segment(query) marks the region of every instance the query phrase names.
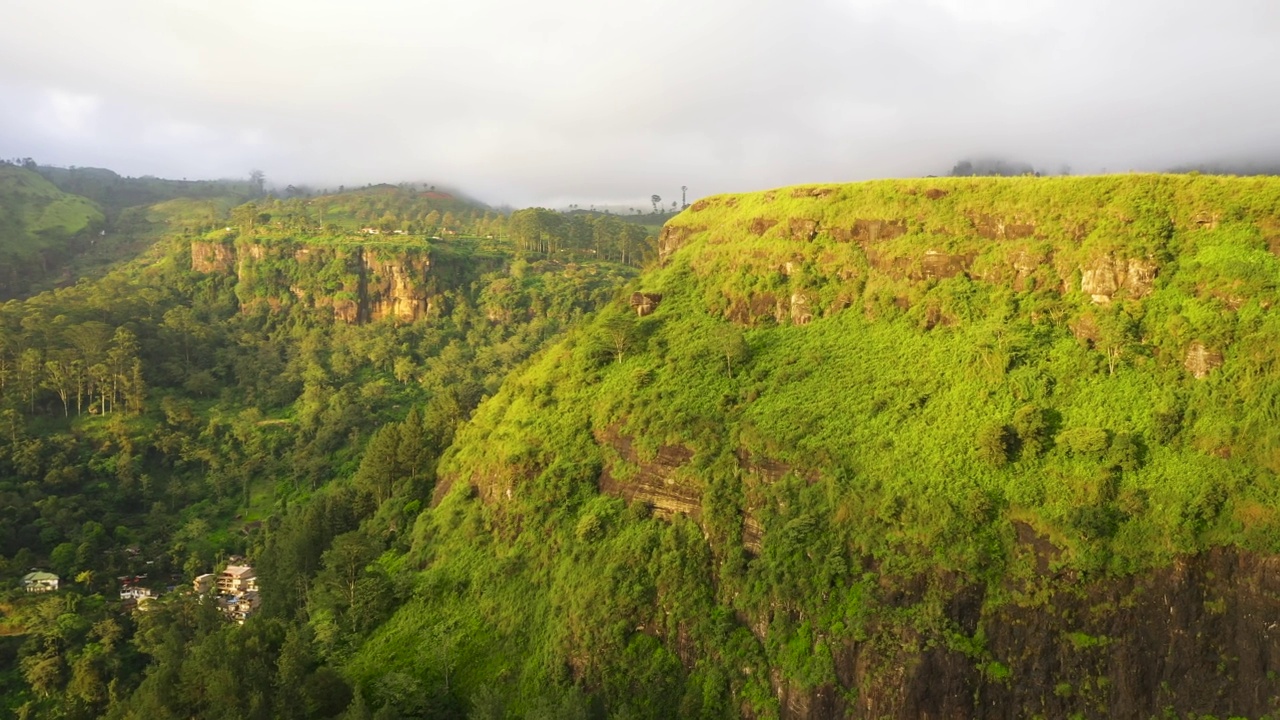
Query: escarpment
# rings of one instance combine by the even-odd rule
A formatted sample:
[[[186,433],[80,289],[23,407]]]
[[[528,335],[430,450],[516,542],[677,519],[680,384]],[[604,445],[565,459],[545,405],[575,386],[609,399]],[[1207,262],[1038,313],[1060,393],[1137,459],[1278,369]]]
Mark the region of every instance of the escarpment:
[[[601,598],[630,597],[593,621],[612,630],[605,643],[570,636],[557,646],[574,681],[587,688],[631,661],[600,647],[661,646],[699,698],[716,693],[725,716],[768,718],[1268,717],[1280,713],[1280,434],[1275,432],[1280,261],[1275,250],[1280,181],[1124,175],[1104,178],[934,179],[804,187],[700,200],[664,228],[657,266],[480,406],[441,465],[441,516],[471,509],[503,532],[534,525],[530,538],[591,578],[591,594],[553,608],[580,631]],[[555,580],[537,587],[559,598],[572,592]]]
[[[310,245],[290,242],[265,243],[231,241],[195,241],[190,245],[193,271],[234,275],[242,308],[247,311],[261,304],[274,309],[286,304],[299,303],[333,313],[334,318],[352,325],[386,319],[411,322],[438,311],[446,291],[464,286],[480,274],[500,267],[497,258],[474,257],[460,258],[441,248],[408,248],[388,249],[359,246]]]

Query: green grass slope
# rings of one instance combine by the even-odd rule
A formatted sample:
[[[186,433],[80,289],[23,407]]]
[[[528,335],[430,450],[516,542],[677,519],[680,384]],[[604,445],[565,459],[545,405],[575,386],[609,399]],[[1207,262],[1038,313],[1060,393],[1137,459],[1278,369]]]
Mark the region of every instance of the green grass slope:
[[[103,216],[99,208],[89,199],[65,193],[33,172],[15,166],[3,165],[0,169],[0,251],[16,259],[29,259],[44,251],[62,248],[70,238],[102,223]]]
[[[12,165],[0,165],[0,269],[0,296],[23,292],[33,278],[40,276],[75,253],[104,222],[104,217],[99,207],[88,199],[63,192],[34,172]]]
[[[1134,175],[1078,178],[930,179],[792,188],[704,199],[668,223],[661,240],[661,261],[633,289],[662,296],[654,313],[639,318],[624,298],[513,376],[475,414],[441,462],[437,505],[419,517],[412,559],[423,568],[418,593],[348,663],[349,674],[377,697],[389,672],[428,686],[454,682],[454,694],[507,704],[508,712],[549,712],[546,688],[566,683],[589,690],[614,713],[638,717],[774,715],[789,688],[833,686],[840,649],[862,641],[894,643],[903,626],[985,663],[984,639],[946,624],[941,595],[906,608],[872,601],[923,571],[987,585],[988,605],[1008,602],[1008,580],[1035,575],[1035,563],[1020,547],[1016,527],[1029,527],[1053,542],[1052,568],[1081,577],[1113,577],[1164,565],[1181,556],[1224,544],[1267,553],[1280,552],[1280,372],[1273,349],[1279,347],[1280,179]],[[455,628],[468,652],[441,651],[422,628]],[[517,688],[494,699],[495,681]]]

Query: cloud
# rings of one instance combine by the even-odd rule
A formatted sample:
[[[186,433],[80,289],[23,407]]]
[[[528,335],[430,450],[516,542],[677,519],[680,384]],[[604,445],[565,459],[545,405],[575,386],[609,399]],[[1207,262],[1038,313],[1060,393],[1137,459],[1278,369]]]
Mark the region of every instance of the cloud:
[[[279,182],[354,183],[416,179],[455,184],[494,202],[532,203],[567,197],[591,202],[674,194],[686,184],[694,195],[802,182],[944,172],[963,155],[999,152],[1051,167],[1067,161],[1079,171],[1158,167],[1208,157],[1280,151],[1270,120],[1280,107],[1280,4],[1233,0],[1210,4],[1179,0],[705,0],[696,3],[656,0],[642,4],[555,0],[539,3],[370,0],[357,6],[334,0],[198,3],[127,0],[111,4],[66,0],[57,4],[25,3],[8,10],[6,42],[0,45],[0,152],[64,164],[102,164],[124,172],[190,176],[242,175],[258,166]],[[60,36],[51,51],[48,27]]]

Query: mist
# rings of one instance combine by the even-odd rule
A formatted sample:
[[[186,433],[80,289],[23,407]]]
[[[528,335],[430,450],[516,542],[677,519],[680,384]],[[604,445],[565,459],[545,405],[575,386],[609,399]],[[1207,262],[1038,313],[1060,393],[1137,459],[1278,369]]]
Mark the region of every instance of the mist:
[[[536,4],[486,0],[466,2],[230,2],[202,5],[133,0],[109,4],[72,0],[60,3],[10,3],[0,55],[0,157],[31,156],[43,164],[109,167],[124,174],[190,178],[242,177],[260,167],[274,183],[348,187],[371,182],[426,181],[458,188],[493,204],[645,203],[654,192],[671,201],[685,184],[693,197],[796,183],[947,173],[963,157],[1000,156],[1052,170],[1068,164],[1075,173],[1161,169],[1191,163],[1280,157],[1274,120],[1280,105],[1280,4],[1246,0],[1206,3],[1174,1],[820,0],[757,3],[659,0],[640,4],[553,0]]]

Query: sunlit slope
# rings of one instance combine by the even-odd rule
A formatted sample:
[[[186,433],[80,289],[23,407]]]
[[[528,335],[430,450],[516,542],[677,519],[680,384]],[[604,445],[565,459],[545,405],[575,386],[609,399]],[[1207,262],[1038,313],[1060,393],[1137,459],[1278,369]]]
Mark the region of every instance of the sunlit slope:
[[[43,251],[62,249],[69,239],[101,223],[104,219],[100,210],[92,201],[82,197],[64,193],[35,173],[16,166],[0,165],[0,252],[11,258],[28,259]]]
[[[536,711],[547,687],[573,685],[634,716],[1008,716],[1137,715],[1136,707],[1247,715],[1266,704],[1243,698],[1267,668],[1218,661],[1264,630],[1256,608],[1276,603],[1258,579],[1280,545],[1278,300],[1280,181],[1189,176],[1115,176],[1094,178],[932,179],[793,188],[702,200],[665,226],[660,259],[618,301],[514,374],[478,409],[441,460],[434,507],[420,515],[409,560],[422,570],[415,598],[366,641],[347,666],[351,679],[375,690],[389,677],[431,688],[448,681],[462,697],[501,698],[511,713]],[[1187,658],[1175,681],[1160,686],[1127,657],[1152,657],[1151,638],[1165,638],[1170,657]],[[441,627],[455,634],[452,647],[440,650]],[[1240,636],[1219,630],[1218,623],[1240,623]],[[1127,630],[1150,619],[1148,635]]]
[[[1150,559],[1222,539],[1274,545],[1280,377],[1273,365],[1280,329],[1274,309],[1280,277],[1280,180],[1140,175],[1075,178],[933,179],[804,187],[704,199],[669,223],[662,238],[663,264],[642,278],[638,289],[663,296],[654,313],[640,319],[623,306],[559,348],[560,359],[515,380],[480,412],[443,471],[501,501],[561,462],[630,466],[613,434],[632,439],[642,465],[665,445],[687,452],[661,482],[691,488],[706,522],[723,518],[725,537],[768,529],[770,483],[785,474],[838,484],[832,499],[848,517],[861,517],[870,544],[896,538],[942,554],[973,549],[951,540],[1025,516],[1070,540],[1093,562]],[[627,494],[651,492],[627,486],[625,468],[608,484]]]

